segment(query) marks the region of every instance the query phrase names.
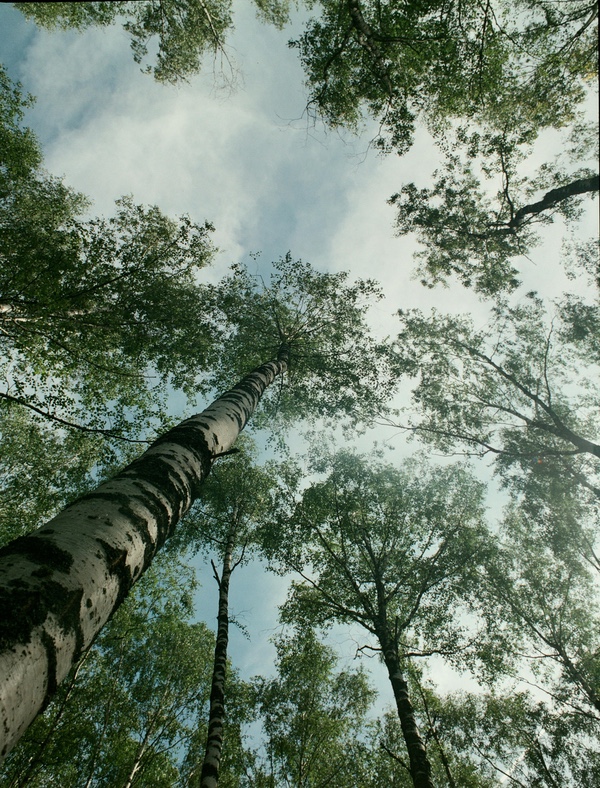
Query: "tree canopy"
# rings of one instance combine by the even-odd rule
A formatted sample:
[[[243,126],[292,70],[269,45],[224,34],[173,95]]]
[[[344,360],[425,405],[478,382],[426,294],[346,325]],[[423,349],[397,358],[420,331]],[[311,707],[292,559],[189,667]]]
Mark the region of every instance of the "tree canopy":
[[[446,284],[455,275],[465,287],[471,287],[487,296],[516,288],[520,282],[515,262],[518,258],[527,267],[531,252],[541,239],[539,229],[560,217],[571,226],[581,216],[583,199],[596,196],[599,188],[599,174],[585,165],[598,158],[597,129],[576,124],[570,130],[565,149],[555,162],[545,162],[531,178],[525,174],[529,169],[527,159],[533,155],[534,148],[517,126],[501,133],[458,130],[442,167],[433,173],[433,187],[419,188],[413,183],[406,184],[388,201],[398,209],[396,226],[399,236],[414,232],[423,248],[415,255],[422,283],[430,287],[440,283]],[[489,192],[498,187],[496,194]]]
[[[267,545],[283,568],[299,573],[303,582],[295,583],[284,613],[288,620],[324,626],[334,621],[357,624],[367,632],[368,642],[361,648],[380,655],[388,674],[409,760],[408,768],[415,788],[433,785],[430,765],[408,693],[406,674],[410,661],[440,655],[449,660],[464,658],[470,640],[459,614],[469,612],[469,587],[475,578],[472,573],[484,550],[486,529],[483,522],[482,487],[458,465],[440,471],[417,464],[402,469],[376,464],[348,453],[341,453],[331,458],[324,458],[312,468],[326,475],[324,481],[311,484],[291,506],[289,518],[279,536],[268,535]]]
[[[537,249],[553,221],[579,234],[577,220],[598,192],[597,132],[584,113],[597,70],[597,5],[585,0],[409,0],[309,0],[301,10],[290,47],[298,53],[307,83],[306,114],[331,129],[356,131],[375,120],[374,148],[404,155],[422,133],[443,157],[430,179],[421,161],[392,198],[398,235],[416,234],[421,284],[471,287],[488,308],[483,317],[462,314],[459,289],[448,292],[451,313],[427,310],[428,289],[399,314],[398,337],[378,337],[368,309],[385,295],[376,281],[333,268],[324,272],[288,253],[268,267],[252,255],[219,278],[202,270],[216,257],[211,226],[122,196],[110,217],[93,217],[90,200],[44,170],[41,146],[22,120],[32,101],[0,65],[0,588],[4,613],[0,625],[0,750],[10,749],[40,709],[50,702],[0,769],[7,785],[134,786],[353,788],[371,785],[399,788],[595,787],[600,778],[599,458],[600,275],[597,241],[575,236],[564,253],[564,272],[577,283],[551,301],[519,289],[529,258],[547,275]],[[122,24],[137,63],[160,83],[187,82],[210,61],[226,80],[236,71],[228,43],[235,12],[230,0],[145,0],[141,2],[16,3],[22,14],[49,29],[73,30]],[[290,583],[274,642],[277,657],[249,682],[241,681],[228,657],[229,583],[233,570],[261,556],[247,593],[249,609],[266,566]],[[401,462],[384,462],[380,445],[358,455],[354,435],[378,422],[420,439],[426,451]],[[193,615],[194,580],[179,553],[211,557],[204,593],[219,598],[216,639]],[[254,0],[259,18],[282,29],[290,18],[289,0]],[[190,403],[207,394],[217,399],[173,427],[173,391]],[[308,430],[305,456],[291,460],[290,425]],[[251,423],[259,433],[260,454],[238,433]],[[385,689],[377,709],[368,664]],[[329,439],[331,426],[352,445],[342,452]],[[274,453],[267,432],[288,460],[255,463]],[[341,631],[346,651],[343,665],[331,642]],[[250,630],[255,646],[268,634]]]
[[[293,259],[290,253],[273,264],[269,281],[250,273],[247,266],[237,265],[214,289],[214,299],[227,330],[221,362],[210,379],[217,389],[227,385],[248,365],[273,356],[282,342],[289,348],[290,358],[286,379],[268,393],[262,406],[262,412],[269,422],[271,428],[292,416],[297,419],[321,417],[338,420],[348,418],[355,423],[361,420],[368,422],[387,404],[391,384],[385,343],[373,335],[368,323],[368,309],[383,296],[377,283],[369,279],[350,281],[347,273],[322,273],[306,262]]]
[[[108,436],[138,438],[140,430],[154,430],[163,420],[165,385],[170,384],[195,396],[218,332],[208,316],[205,292],[196,275],[210,262],[214,252],[210,224],[198,225],[185,216],[174,222],[157,208],[137,205],[128,196],[118,201],[114,217],[89,219],[81,217],[88,201],[41,168],[41,151],[32,133],[19,125],[26,100],[2,70],[0,123],[5,144],[0,155],[0,338],[1,363],[0,409],[22,405],[59,426],[73,425],[102,432]],[[197,320],[189,321],[189,312],[196,312]]]
[[[588,2],[502,2],[414,2],[404,3],[351,0],[326,0],[315,7],[321,12],[308,22],[305,32],[292,43],[298,48],[306,75],[309,92],[308,108],[331,126],[357,128],[366,113],[379,121],[380,128],[376,143],[380,149],[405,152],[412,142],[417,117],[435,131],[445,128],[451,118],[475,118],[500,130],[509,122],[512,127],[537,131],[545,126],[561,126],[573,117],[573,109],[583,97],[585,81],[597,73],[595,32],[597,8]]]

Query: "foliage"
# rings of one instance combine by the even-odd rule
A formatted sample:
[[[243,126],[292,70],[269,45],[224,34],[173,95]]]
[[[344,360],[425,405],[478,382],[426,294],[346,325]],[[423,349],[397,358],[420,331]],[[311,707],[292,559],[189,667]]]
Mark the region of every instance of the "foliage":
[[[115,448],[101,435],[74,429],[55,430],[42,423],[25,408],[14,404],[9,407],[0,407],[0,545],[34,530],[79,496],[97,484],[99,477],[106,477],[136,452],[137,448],[130,444]]]
[[[2,77],[2,134],[7,143],[0,155],[0,301],[1,405],[21,404],[58,423],[80,424],[110,436],[136,437],[136,430],[156,428],[156,419],[163,420],[164,386],[170,384],[196,394],[199,374],[218,333],[202,315],[207,303],[196,273],[211,260],[210,225],[199,226],[184,216],[177,222],[166,217],[155,207],[146,208],[125,197],[117,203],[117,214],[109,219],[80,219],[86,200],[40,168],[41,155],[33,134],[19,127],[24,102],[18,87]]]
[[[311,629],[301,629],[288,636],[282,635],[275,638],[277,676],[271,679],[257,678],[254,683],[256,701],[265,735],[264,753],[254,768],[267,784],[290,785],[309,788],[325,785],[342,788],[362,784],[365,776],[358,739],[364,734],[366,713],[371,703],[373,693],[362,670],[336,670],[336,657],[332,649],[319,642]]]
[[[486,530],[482,520],[482,487],[460,466],[434,470],[421,461],[399,470],[393,467],[375,464],[346,451],[317,461],[311,471],[327,475],[323,481],[313,483],[290,503],[288,515],[279,515],[280,533],[269,532],[264,545],[277,561],[281,571],[292,569],[299,573],[303,582],[294,584],[283,610],[283,620],[302,626],[327,626],[334,622],[360,625],[368,634],[368,642],[359,650],[378,654],[385,664],[405,741],[410,774],[415,786],[430,786],[432,770],[416,720],[405,677],[412,661],[437,655],[463,666],[475,657],[471,647],[476,639],[466,625],[468,613],[473,609],[469,596],[477,589],[477,567],[486,549]]]
[[[215,287],[214,299],[222,314],[222,322],[229,327],[220,366],[211,380],[216,389],[223,389],[251,365],[276,357],[278,349],[282,344],[289,348],[290,361],[286,378],[266,395],[259,424],[267,420],[274,429],[292,416],[297,419],[318,417],[369,421],[375,413],[385,408],[390,385],[384,344],[374,339],[367,323],[368,305],[381,298],[381,291],[371,279],[348,283],[347,273],[320,273],[307,263],[295,260],[289,255],[274,263],[269,283],[257,276],[253,276],[241,265],[232,266],[232,274]]]
[[[440,734],[463,756],[467,756],[476,763],[477,772],[485,785],[534,786],[538,788],[553,788],[557,786],[576,785],[582,788],[592,788],[597,784],[600,773],[600,753],[598,749],[598,720],[580,718],[564,708],[559,713],[546,703],[534,700],[528,693],[511,692],[504,694],[469,695],[458,693],[445,698],[436,698],[434,709]]]
[[[398,209],[396,225],[399,236],[414,231],[423,248],[417,255],[422,283],[431,287],[456,275],[463,285],[487,295],[513,289],[519,284],[518,271],[514,266],[514,259],[526,257],[539,241],[538,226],[552,223],[557,215],[571,223],[581,216],[581,200],[588,195],[595,196],[598,190],[598,175],[580,164],[592,153],[581,143],[586,134],[577,126],[571,137],[577,137],[578,144],[571,144],[566,168],[560,161],[542,165],[531,178],[523,174],[527,167],[526,159],[533,155],[533,146],[523,136],[522,130],[516,127],[502,133],[457,131],[455,140],[442,168],[433,173],[434,187],[418,189],[413,182],[406,185],[388,201]],[[489,194],[489,188],[499,187],[496,194]],[[545,192],[540,200],[531,199],[541,192]],[[592,148],[597,148],[595,129]],[[464,155],[456,153],[462,146]]]
[[[394,349],[397,373],[417,380],[412,396],[415,409],[406,414],[400,425],[443,452],[495,457],[497,470],[514,489],[520,489],[528,477],[547,478],[566,474],[593,489],[600,449],[597,444],[598,427],[595,417],[598,407],[594,365],[590,365],[584,349],[574,342],[570,327],[562,324],[561,310],[551,317],[540,299],[531,294],[515,308],[501,302],[492,310],[492,320],[481,329],[476,328],[471,318],[433,313],[427,317],[417,310],[399,313],[402,328]]]
[[[231,0],[144,0],[140,2],[98,2],[18,3],[14,4],[24,15],[44,27],[82,30],[91,26],[106,26],[122,20],[124,30],[128,33],[135,62],[142,63],[147,60],[149,51],[158,46],[155,62],[145,66],[144,71],[152,74],[158,82],[174,84],[188,80],[200,71],[205,56],[210,53],[215,60],[219,58],[233,70],[226,48],[226,37],[232,26]],[[256,0],[257,14],[264,21],[281,28],[289,18],[289,0]]]
[[[345,126],[355,130],[366,113],[381,124],[376,143],[381,150],[405,152],[412,142],[416,117],[426,121],[435,133],[444,128],[452,117],[475,118],[499,130],[508,125],[537,132],[541,127],[565,125],[583,94],[585,81],[597,73],[595,24],[596,8],[588,2],[563,3],[524,0],[517,3],[491,0],[485,4],[477,2],[372,2],[368,0],[322,0],[317,7],[321,14],[310,20],[304,33],[292,45],[298,47],[310,94],[308,109],[333,127]]]
[[[526,655],[532,672],[552,696],[555,705],[562,706],[567,714],[600,720],[600,609],[597,604],[600,563],[598,559],[598,507],[586,505],[572,492],[562,490],[563,494],[540,505],[532,505],[528,499],[510,507],[502,524],[496,549],[490,552],[485,572],[488,581],[482,585],[481,602],[489,619],[504,621],[504,650],[510,653]]]
[[[402,469],[373,462],[347,451],[317,460],[312,469],[327,475],[323,481],[313,483],[303,492],[285,520],[279,517],[279,536],[266,535],[266,550],[271,550],[281,565],[301,573],[304,582],[296,586],[286,609],[290,616],[305,615],[323,625],[330,621],[356,622],[376,637],[381,623],[390,629],[402,657],[412,658],[434,653],[457,654],[464,634],[455,614],[469,586],[469,572],[475,568],[470,560],[482,546],[485,528],[482,522],[482,486],[460,465],[434,469],[422,461],[411,461]]]

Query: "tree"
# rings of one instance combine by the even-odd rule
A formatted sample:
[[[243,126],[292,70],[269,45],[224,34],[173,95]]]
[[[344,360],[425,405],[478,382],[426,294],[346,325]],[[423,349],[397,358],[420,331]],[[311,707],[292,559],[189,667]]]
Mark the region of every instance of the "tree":
[[[518,271],[514,266],[515,258],[526,257],[539,240],[538,227],[552,223],[557,214],[571,222],[579,217],[582,198],[596,196],[599,186],[599,175],[580,165],[591,155],[597,160],[597,128],[590,140],[584,127],[576,125],[560,158],[568,158],[567,166],[545,163],[533,177],[526,177],[527,158],[532,155],[532,144],[518,127],[502,133],[458,130],[455,143],[442,168],[433,173],[433,188],[417,188],[414,183],[407,184],[388,201],[398,208],[396,227],[399,235],[414,232],[424,249],[416,254],[423,283],[431,287],[455,275],[466,285],[488,296],[519,285]],[[499,188],[495,195],[486,193],[486,181]],[[456,152],[463,146],[465,155]]]
[[[251,556],[256,538],[254,534],[257,524],[272,507],[270,494],[275,482],[268,468],[260,468],[252,464],[255,453],[248,441],[244,441],[242,451],[219,465],[203,485],[202,497],[192,509],[181,525],[175,541],[187,545],[188,550],[195,549],[204,552],[217,551],[221,562],[220,572],[211,558],[211,564],[218,587],[218,624],[213,665],[208,726],[204,757],[201,766],[193,768],[190,785],[213,788],[218,784],[226,721],[231,715],[227,690],[229,611],[229,591],[231,576],[236,567]]]
[[[51,29],[57,28],[82,30],[91,26],[106,26],[122,20],[124,30],[128,33],[135,62],[140,64],[147,58],[149,47],[158,42],[156,62],[145,67],[144,71],[152,74],[157,81],[173,84],[187,80],[199,72],[205,55],[211,53],[214,59],[228,64],[233,77],[234,71],[226,49],[226,37],[232,26],[231,0],[145,0],[141,2],[61,2],[49,4],[13,3],[25,16],[43,27]],[[265,21],[280,27],[288,21],[290,0],[256,0],[257,14]]]
[[[321,274],[321,288],[316,287],[319,277],[315,274],[308,277],[315,289],[300,296],[307,267],[298,266],[297,291],[291,303],[302,302],[304,307],[296,313],[292,308],[273,309],[272,295],[269,290],[260,306],[270,305],[279,322],[275,339],[280,348],[275,359],[261,365],[203,411],[164,434],[141,456],[113,478],[79,499],[38,531],[11,542],[0,551],[0,596],[5,607],[15,613],[2,621],[0,633],[0,672],[4,739],[0,751],[4,755],[16,741],[128,593],[198,495],[200,482],[206,477],[215,458],[229,451],[256,407],[265,388],[285,372],[296,348],[302,357],[303,340],[307,341],[313,366],[305,359],[303,374],[315,381],[306,387],[316,404],[319,385],[323,399],[331,396],[329,387],[336,384],[339,367],[329,376],[322,371],[334,340],[338,363],[348,365],[360,350],[345,339],[341,323],[331,332],[330,323],[343,299],[339,276]],[[349,286],[345,319],[352,342],[357,334],[368,338],[363,309],[355,307],[356,286]],[[287,286],[293,291],[294,265],[290,259],[287,264]],[[232,344],[241,350],[240,335],[232,337]],[[328,301],[332,286],[336,292],[330,307]],[[244,322],[241,300],[237,313]]]
[[[215,640],[204,624],[191,623],[194,582],[192,571],[172,552],[167,561],[157,561],[70,675],[47,710],[34,723],[3,765],[3,783],[8,786],[43,786],[59,781],[66,786],[158,786],[175,785],[179,771],[179,750],[203,721],[210,688],[210,654]]]
[[[212,259],[211,225],[196,225],[186,216],[176,222],[163,215],[157,207],[144,208],[126,197],[117,203],[117,214],[109,219],[80,219],[87,200],[41,170],[41,153],[32,132],[19,126],[26,101],[2,70],[0,74],[0,134],[5,143],[0,156],[0,368],[5,383],[0,388],[0,416],[19,404],[60,427],[76,426],[111,437],[139,438],[139,429],[153,430],[164,421],[164,386],[168,383],[195,394],[200,384],[199,374],[209,363],[209,353],[218,339],[218,328],[200,315],[208,315],[205,289],[197,280],[198,272]],[[190,322],[190,312],[199,316]]]
[[[230,276],[223,279],[215,289],[213,300],[218,306],[220,322],[230,326],[219,363],[208,378],[214,389],[219,390],[230,384],[233,376],[241,375],[249,363],[258,364],[262,358],[274,356],[282,336],[293,348],[289,369],[280,386],[269,391],[253,424],[267,424],[273,432],[292,418],[313,420],[320,418],[338,424],[342,421],[370,423],[386,404],[393,387],[390,375],[386,342],[377,340],[367,326],[366,318],[370,306],[383,297],[381,289],[373,279],[360,279],[350,284],[347,272],[324,275],[302,260],[295,260],[289,253],[273,264],[269,282],[259,275],[251,275],[245,266],[234,265]]]
[[[548,315],[542,300],[531,294],[519,305],[513,308],[501,302],[493,310],[493,319],[482,329],[477,329],[470,318],[441,315],[435,312],[427,317],[417,310],[399,313],[402,328],[394,349],[397,373],[417,380],[412,395],[415,411],[398,425],[446,453],[458,452],[481,457],[490,455],[496,458],[496,469],[515,489],[521,489],[530,476],[547,479],[567,475],[595,493],[597,462],[600,456],[595,415],[598,409],[597,388],[594,381],[595,367],[569,324],[564,325],[561,305],[554,316]]]
[[[298,48],[309,88],[308,111],[323,118],[328,126],[357,128],[365,113],[379,120],[380,128],[376,143],[380,149],[404,152],[411,145],[417,116],[437,134],[453,118],[475,118],[499,130],[508,126],[538,130],[545,126],[563,126],[584,94],[585,80],[597,73],[595,25],[598,13],[595,4],[573,1],[566,4],[542,1],[511,3],[494,0],[486,3],[472,2],[384,3],[365,0],[322,0],[321,14],[308,22],[305,32],[292,44]]]
[[[313,470],[328,475],[305,490],[282,525],[278,538],[271,536],[267,542],[283,568],[298,571],[304,582],[295,584],[285,612],[290,620],[324,625],[332,621],[360,624],[375,641],[361,648],[379,653],[386,666],[409,759],[410,774],[415,787],[431,786],[431,767],[408,693],[406,670],[411,660],[438,654],[452,659],[467,648],[468,638],[459,621],[459,610],[464,609],[485,538],[485,528],[482,522],[482,487],[460,466],[432,470],[422,463],[401,470],[368,462],[362,458],[343,452],[314,466]]]
[[[361,777],[365,777],[357,740],[363,739],[366,726],[365,715],[371,703],[373,693],[362,671],[336,670],[337,659],[333,650],[319,642],[310,627],[275,638],[277,676],[269,679],[257,678],[255,684],[256,700],[266,740],[261,768],[269,784],[283,784],[299,788],[314,788],[325,785],[340,788],[363,784]]]

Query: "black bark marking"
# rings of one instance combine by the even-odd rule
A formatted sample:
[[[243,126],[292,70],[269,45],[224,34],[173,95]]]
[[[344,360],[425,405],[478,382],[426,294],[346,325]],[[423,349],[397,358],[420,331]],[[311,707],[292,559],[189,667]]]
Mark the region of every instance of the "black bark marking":
[[[119,591],[112,610],[116,610],[127,596],[130,589],[133,584],[133,580],[132,575],[126,562],[127,558],[127,550],[119,549],[114,547],[100,538],[96,538],[96,542],[101,546],[107,564],[111,575],[117,578]]]
[[[45,697],[42,706],[41,711],[43,711],[56,691],[58,683],[57,680],[57,668],[56,645],[54,640],[46,631],[42,631],[41,636],[42,644],[46,652],[47,668],[47,683]]]
[[[56,615],[64,630],[75,634],[77,656],[80,653],[83,641],[80,623],[80,610],[83,593],[81,589],[72,590],[64,588],[62,584],[53,580],[46,580],[35,584],[22,582],[9,589],[0,589],[0,609],[18,610],[18,615],[0,620],[0,648],[4,649],[16,643],[30,643],[33,629],[43,624],[50,613]]]
[[[33,563],[47,566],[54,570],[68,574],[73,563],[73,559],[70,553],[58,547],[48,540],[42,539],[35,535],[19,537],[0,549],[0,559],[13,555],[24,557]]]
[[[31,574],[33,577],[42,578],[49,577],[52,573],[52,569],[46,566],[45,566],[33,571]]]

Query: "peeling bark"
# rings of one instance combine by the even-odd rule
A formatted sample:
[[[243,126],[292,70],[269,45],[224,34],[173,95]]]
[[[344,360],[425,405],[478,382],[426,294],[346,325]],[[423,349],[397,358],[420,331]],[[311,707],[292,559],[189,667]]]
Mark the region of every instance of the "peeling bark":
[[[198,495],[201,483],[210,471],[213,458],[229,450],[253,412],[267,386],[287,369],[289,349],[282,345],[277,359],[258,367],[201,413],[183,422],[159,438],[143,455],[94,491],[80,498],[40,529],[27,536],[16,539],[0,551],[0,759],[9,752],[39,712],[45,708],[56,689],[110,618]]]

